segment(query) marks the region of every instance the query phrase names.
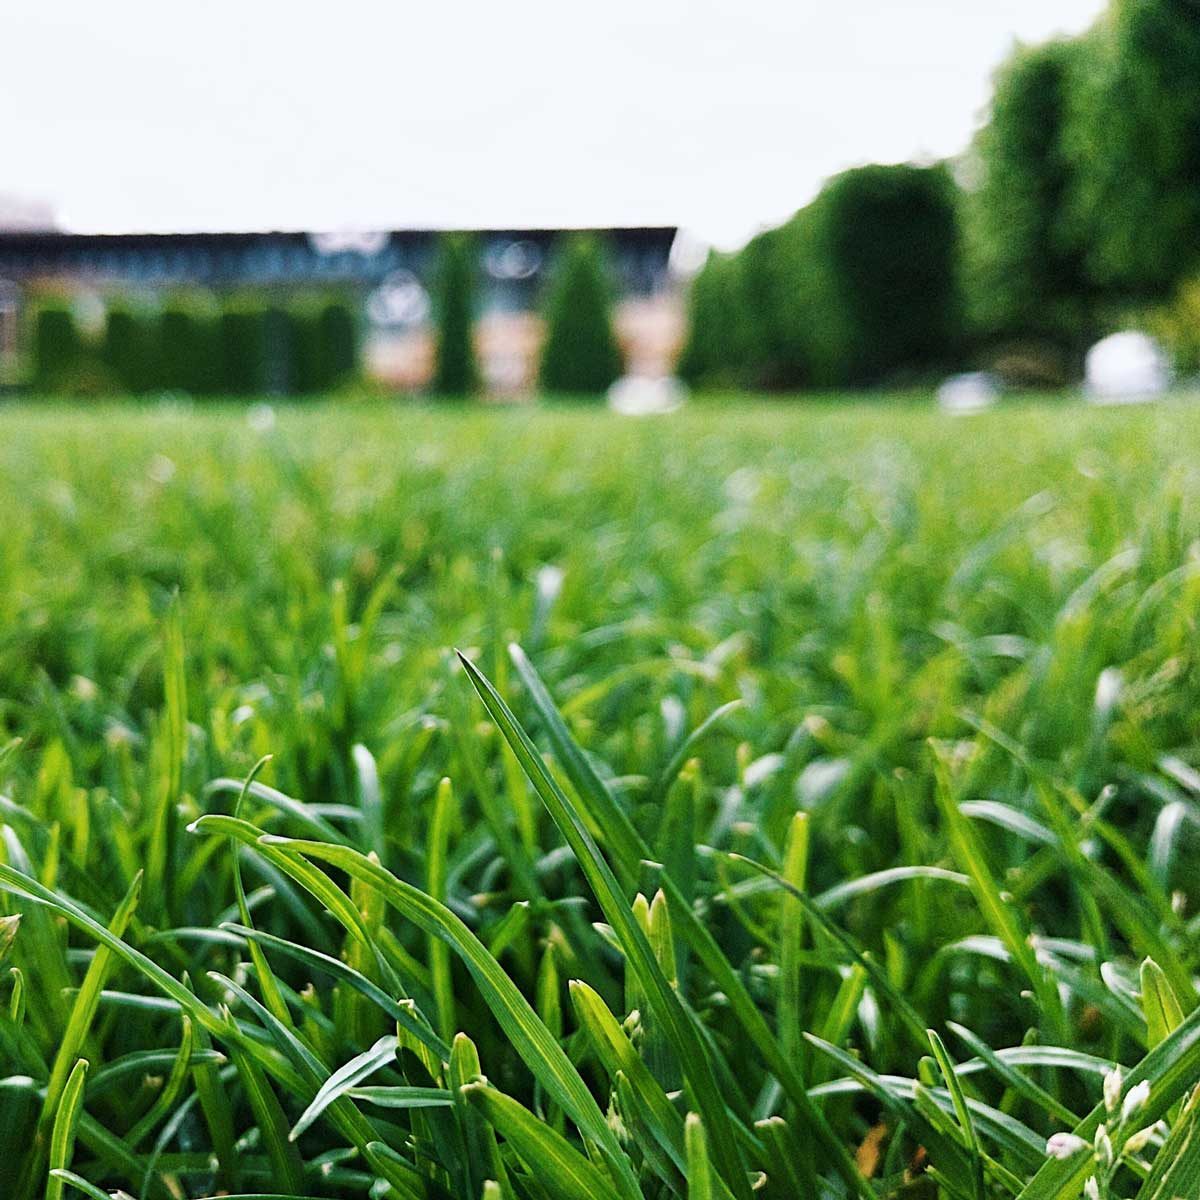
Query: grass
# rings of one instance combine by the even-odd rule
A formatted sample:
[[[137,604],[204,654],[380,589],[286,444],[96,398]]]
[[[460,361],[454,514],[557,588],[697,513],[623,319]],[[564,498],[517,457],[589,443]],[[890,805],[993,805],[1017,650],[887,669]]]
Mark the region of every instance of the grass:
[[[478,1200],[825,1200],[875,1197],[1159,1200],[1199,1194],[1200,723],[1200,424],[1187,404],[1106,412],[1038,402],[953,421],[915,403],[729,404],[637,423],[590,411],[452,411],[346,404],[259,411],[24,404],[0,409],[0,1196],[29,1200],[122,1195],[161,1200],[228,1195]]]

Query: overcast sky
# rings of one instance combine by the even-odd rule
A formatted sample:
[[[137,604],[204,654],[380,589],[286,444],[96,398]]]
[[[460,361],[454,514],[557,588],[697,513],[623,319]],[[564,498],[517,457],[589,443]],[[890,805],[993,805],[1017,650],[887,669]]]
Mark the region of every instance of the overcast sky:
[[[964,147],[988,97],[990,75],[1014,42],[1085,28],[1103,7],[1102,0],[658,0],[417,2],[214,0],[187,6],[152,0],[58,3],[11,0],[0,33],[0,192],[45,198],[69,228],[106,231],[206,229],[681,224],[725,246],[793,212],[833,171],[861,162],[945,156]]]

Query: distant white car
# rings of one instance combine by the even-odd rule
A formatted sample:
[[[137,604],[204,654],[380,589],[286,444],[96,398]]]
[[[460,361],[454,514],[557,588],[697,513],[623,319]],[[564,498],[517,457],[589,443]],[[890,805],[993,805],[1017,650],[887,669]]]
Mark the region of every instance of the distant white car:
[[[627,375],[617,380],[608,390],[607,402],[610,409],[623,415],[640,416],[670,413],[681,407],[687,399],[687,389],[681,381],[673,377],[663,376]]]
[[[1090,401],[1099,404],[1116,404],[1144,402],[1160,396],[1168,390],[1173,377],[1169,357],[1158,342],[1148,334],[1133,329],[1106,337],[1091,348],[1085,360],[1085,388]]]

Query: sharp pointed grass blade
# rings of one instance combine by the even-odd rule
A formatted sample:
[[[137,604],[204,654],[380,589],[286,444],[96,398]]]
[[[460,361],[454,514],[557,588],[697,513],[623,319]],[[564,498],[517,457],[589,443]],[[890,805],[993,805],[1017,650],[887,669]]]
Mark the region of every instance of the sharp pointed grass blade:
[[[1017,1070],[1000,1054],[996,1053],[971,1031],[954,1022],[948,1022],[947,1026],[953,1032],[1013,1091],[1025,1097],[1060,1123],[1071,1126],[1078,1124],[1079,1116],[1038,1084]]]
[[[461,958],[499,1024],[534,1075],[565,1110],[583,1133],[605,1150],[618,1174],[624,1174],[628,1185],[635,1187],[625,1156],[586,1085],[558,1043],[500,965],[456,914],[357,851],[344,847],[267,836],[259,842],[264,851],[271,850],[286,858],[305,856],[324,861],[379,889],[386,901],[425,932],[443,938]]]
[[[721,705],[706,717],[684,740],[674,753],[655,782],[651,796],[660,803],[697,746],[715,730],[726,716],[743,706],[742,699],[736,699]]]
[[[491,1176],[498,1188],[503,1188],[506,1195],[510,1193],[507,1170],[500,1152],[495,1130],[467,1100],[463,1090],[466,1084],[483,1078],[477,1048],[467,1035],[460,1033],[454,1038],[449,1067],[449,1083],[458,1120],[467,1152],[461,1164],[469,1193],[478,1188],[482,1176]]]
[[[126,1136],[127,1143],[134,1148],[171,1110],[183,1087],[193,1063],[193,1023],[185,1013],[181,1018],[182,1029],[179,1049],[173,1061],[166,1081],[150,1109],[138,1121]]]
[[[45,1200],[63,1200],[63,1181],[53,1173],[57,1170],[68,1169],[72,1163],[77,1127],[81,1111],[85,1083],[89,1065],[87,1060],[79,1059],[74,1065],[61,1091],[58,1106],[54,1115],[49,1142],[49,1175],[45,1190]]]
[[[427,838],[426,857],[426,886],[428,894],[442,905],[447,901],[447,866],[450,824],[454,801],[452,785],[448,778],[442,778],[435,793]],[[449,948],[441,938],[431,934],[428,938],[429,967],[437,1014],[439,1032],[444,1039],[452,1039],[457,1027]]]
[[[416,1019],[412,1002],[397,1002],[377,985],[336,958],[260,930],[230,924],[225,927],[247,939],[253,941],[326,974],[357,990],[416,1038],[442,1062],[449,1061],[450,1046],[434,1034],[425,1023]]]
[[[303,1191],[303,1164],[297,1149],[287,1138],[287,1120],[277,1097],[257,1063],[238,1046],[230,1044],[229,1056],[237,1070],[244,1094],[272,1168],[273,1177],[285,1190],[285,1194],[300,1195]]]
[[[770,1195],[786,1196],[791,1200],[817,1200],[820,1194],[817,1179],[808,1149],[783,1119],[777,1116],[756,1122],[755,1129],[763,1141],[766,1154],[768,1183],[777,1185]]]
[[[75,1069],[76,1059],[87,1038],[99,1004],[99,997],[113,965],[114,956],[112,950],[103,946],[96,950],[78,992],[52,1068],[42,1121],[51,1119],[57,1110],[68,1076]],[[137,906],[141,890],[143,875],[138,873],[108,926],[109,933],[115,938],[121,938]]]
[[[351,1098],[363,1100],[378,1107],[393,1109],[440,1108],[453,1106],[453,1096],[446,1089],[410,1086],[355,1086],[346,1092]]]
[[[1148,958],[1141,964],[1140,975],[1142,1008],[1147,1021],[1149,1049],[1157,1046],[1182,1023],[1184,1015],[1179,1001],[1166,975],[1154,960]]]
[[[482,1112],[530,1173],[555,1200],[620,1200],[620,1196],[597,1167],[572,1146],[567,1140],[512,1098],[483,1082],[466,1084],[463,1090],[469,1102]]]
[[[583,981],[572,980],[568,986],[575,1014],[598,1060],[612,1079],[620,1072],[648,1115],[647,1124],[659,1143],[680,1170],[684,1168],[682,1119],[601,996]]]
[[[984,1192],[983,1165],[979,1141],[963,1089],[956,1073],[955,1066],[936,1031],[929,1029],[928,1036],[932,1051],[952,1101],[955,1114],[965,1142],[967,1153],[971,1157],[974,1193],[977,1200],[983,1200]]]
[[[727,998],[736,1019],[782,1087],[840,1177],[859,1200],[875,1200],[875,1191],[862,1175],[848,1151],[809,1096],[805,1082],[794,1062],[784,1053],[742,980],[707,927],[697,918],[689,898],[671,876],[660,868],[658,874],[676,929]],[[622,808],[616,803],[569,732],[543,682],[518,646],[512,645],[509,652],[545,726],[554,751],[590,815],[592,822],[605,832],[623,880],[631,891],[639,872],[639,860],[649,861],[654,857]]]
[[[1043,968],[1030,944],[1028,933],[1022,926],[1012,905],[1006,902],[987,862],[982,843],[968,819],[961,811],[950,785],[948,768],[939,761],[934,791],[954,857],[970,877],[977,902],[990,928],[1004,943],[1012,959],[1029,981],[1038,1000],[1038,1010],[1048,1029],[1049,1041],[1067,1042],[1069,1034],[1056,983]]]
[[[506,704],[474,664],[460,653],[459,658],[488,711],[511,746],[533,786],[573,852],[608,922],[612,925],[659,1021],[677,1056],[705,1122],[717,1169],[738,1200],[749,1200],[747,1177],[728,1112],[708,1057],[694,1027],[654,957],[648,939],[634,919],[617,880],[584,821],[558,785]]]
[[[385,1181],[401,1200],[426,1200],[426,1179],[414,1165],[385,1143],[377,1141],[369,1144],[365,1150],[365,1156],[372,1169]]]
[[[640,860],[647,856],[647,849],[628,816],[612,796],[583,751],[574,740],[543,682],[522,649],[514,643],[509,646],[509,653],[559,762],[583,803],[588,806],[592,826],[603,830],[624,888],[628,891],[636,885]]]

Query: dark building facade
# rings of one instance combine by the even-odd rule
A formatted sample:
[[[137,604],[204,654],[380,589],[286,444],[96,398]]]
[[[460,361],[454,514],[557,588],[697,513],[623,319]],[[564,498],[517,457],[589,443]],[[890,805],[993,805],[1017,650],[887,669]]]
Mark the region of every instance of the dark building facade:
[[[313,234],[298,232],[85,235],[56,232],[0,232],[0,278],[19,285],[62,283],[86,284],[100,288],[198,286],[221,290],[249,287],[345,286],[371,290],[402,271],[427,284],[435,261],[438,233],[430,231]],[[486,230],[477,232],[481,261],[482,302],[485,311],[523,311],[535,306],[561,230]],[[620,297],[652,295],[666,286],[668,259],[676,230],[665,227],[595,229],[607,246]]]

